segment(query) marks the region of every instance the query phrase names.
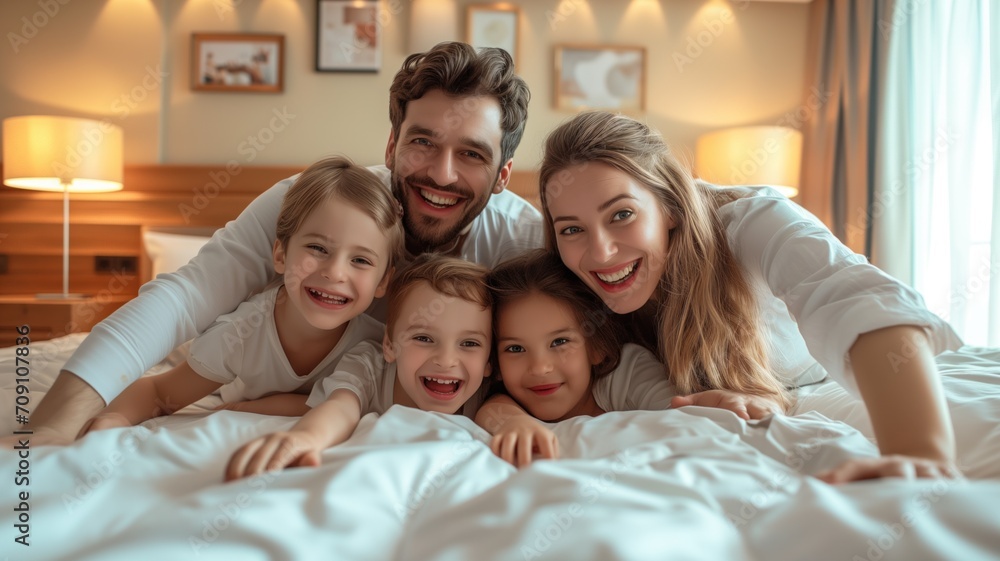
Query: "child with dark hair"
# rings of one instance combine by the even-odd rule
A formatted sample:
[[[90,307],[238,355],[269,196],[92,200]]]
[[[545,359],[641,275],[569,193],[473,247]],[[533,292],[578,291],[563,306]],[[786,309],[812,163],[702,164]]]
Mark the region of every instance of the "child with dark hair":
[[[506,394],[491,397],[475,421],[494,435],[490,446],[499,457],[519,466],[530,463],[533,450],[537,448],[542,457],[555,458],[559,453],[554,433],[537,421],[555,422],[581,415],[597,416],[609,411],[666,409],[675,393],[664,372],[664,367],[651,352],[638,345],[621,343],[623,337],[613,315],[595,294],[566,269],[558,256],[538,249],[500,265],[489,274],[488,281],[494,300],[495,363]]]

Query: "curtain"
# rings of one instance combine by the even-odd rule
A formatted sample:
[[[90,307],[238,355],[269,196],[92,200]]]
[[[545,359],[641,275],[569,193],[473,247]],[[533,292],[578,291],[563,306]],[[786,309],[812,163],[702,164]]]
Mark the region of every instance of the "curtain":
[[[869,254],[870,228],[872,221],[871,197],[874,174],[876,118],[884,96],[885,67],[887,56],[887,34],[880,32],[880,27],[897,2],[893,0],[874,2],[867,0],[815,0],[811,6],[810,34],[812,38],[807,55],[807,109],[815,109],[804,123],[803,162],[799,202],[824,222],[847,245],[858,253]]]
[[[1000,177],[995,168],[1000,152],[1000,73],[998,69],[1000,45],[1000,5],[991,8],[991,0],[898,0],[878,26],[888,43],[883,102],[876,115],[874,173],[870,202],[871,256],[873,263],[912,286],[924,295],[930,309],[950,322],[969,344],[1000,346],[1000,274],[993,274],[1000,266],[1000,199],[997,195]]]

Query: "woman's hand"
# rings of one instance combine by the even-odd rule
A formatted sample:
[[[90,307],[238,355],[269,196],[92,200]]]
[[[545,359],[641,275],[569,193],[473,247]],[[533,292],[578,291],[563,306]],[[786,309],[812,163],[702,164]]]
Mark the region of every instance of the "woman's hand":
[[[671,401],[671,409],[691,405],[718,408],[730,410],[745,420],[762,419],[777,413],[783,413],[782,408],[777,402],[765,397],[760,396],[743,394],[727,390],[709,390],[685,396],[674,396]]]
[[[558,459],[558,442],[554,432],[543,426],[535,419],[527,415],[516,415],[506,421],[495,433],[490,443],[491,450],[502,459],[519,468],[525,467],[531,463],[533,454],[536,450],[543,459]]]
[[[115,428],[130,427],[134,425],[123,415],[119,413],[110,412],[108,413],[101,413],[87,421],[80,430],[76,438],[81,440],[87,433]]]
[[[292,430],[285,432],[277,432],[252,440],[237,450],[231,458],[226,468],[225,482],[291,467],[318,466],[320,462],[320,453],[323,448],[309,432]]]
[[[943,478],[950,479],[961,478],[962,474],[954,465],[949,462],[899,455],[891,455],[874,458],[857,458],[848,460],[836,468],[815,475],[819,479],[830,484],[837,484],[870,479],[875,479],[887,477],[899,477],[909,480],[921,478]]]

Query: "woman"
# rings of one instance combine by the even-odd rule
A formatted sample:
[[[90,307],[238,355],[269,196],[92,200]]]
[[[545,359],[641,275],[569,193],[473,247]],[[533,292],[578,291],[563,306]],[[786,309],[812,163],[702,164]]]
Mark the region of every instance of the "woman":
[[[801,385],[822,379],[826,373],[862,397],[868,408],[883,457],[851,461],[823,477],[830,482],[896,475],[925,477],[956,476],[954,434],[933,357],[943,351],[961,345],[949,325],[926,309],[920,296],[846,248],[814,217],[772,189],[722,189],[694,180],[672,155],[658,134],[629,117],[600,112],[581,114],[554,131],[547,139],[540,177],[547,246],[629,326],[635,339],[657,352],[681,394],[696,394],[675,404],[708,404],[701,392],[721,390],[770,398],[787,407],[786,385]]]

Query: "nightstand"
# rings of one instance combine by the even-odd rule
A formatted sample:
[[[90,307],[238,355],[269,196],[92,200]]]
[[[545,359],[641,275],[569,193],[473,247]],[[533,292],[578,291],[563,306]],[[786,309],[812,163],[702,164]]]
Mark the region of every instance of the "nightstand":
[[[17,333],[15,329],[22,325],[30,326],[30,337],[32,341],[41,341],[73,333],[90,331],[95,325],[108,316],[129,300],[133,296],[106,296],[69,299],[51,299],[28,296],[0,295],[0,347],[12,345]]]

